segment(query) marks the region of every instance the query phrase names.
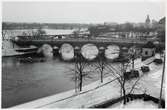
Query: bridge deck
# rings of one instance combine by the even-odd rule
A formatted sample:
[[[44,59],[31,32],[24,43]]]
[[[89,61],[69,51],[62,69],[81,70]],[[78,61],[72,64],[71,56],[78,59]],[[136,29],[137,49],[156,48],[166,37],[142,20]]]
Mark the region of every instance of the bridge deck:
[[[16,41],[14,40],[15,43],[21,46],[27,45],[31,46],[30,45],[40,46],[44,44],[48,44],[52,46],[59,46],[59,47],[64,43],[68,43],[74,46],[81,46],[87,43],[91,43],[96,45],[99,46],[103,46],[115,44],[115,45],[124,46],[133,46],[131,45],[141,46],[147,43],[149,41],[147,40],[140,39],[128,38],[130,39],[124,38],[116,38],[102,39],[98,39],[79,38],[73,39],[75,38],[67,38],[63,39],[32,39],[34,40],[28,39],[19,39]],[[161,43],[161,45],[165,45],[163,44]]]

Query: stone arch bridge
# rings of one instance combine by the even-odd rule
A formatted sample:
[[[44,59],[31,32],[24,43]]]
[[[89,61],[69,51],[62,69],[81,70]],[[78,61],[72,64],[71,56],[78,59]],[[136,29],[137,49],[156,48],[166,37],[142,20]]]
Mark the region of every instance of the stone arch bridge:
[[[102,39],[90,38],[92,39],[84,38],[73,38],[57,39],[36,39],[38,40],[32,39],[26,39],[18,38],[11,41],[21,47],[27,47],[34,46],[38,49],[44,45],[45,44],[46,44],[50,45],[53,49],[55,52],[55,50],[59,50],[63,44],[69,44],[73,47],[74,51],[74,52],[80,50],[84,45],[88,44],[92,44],[96,46],[100,53],[100,49],[103,48],[104,50],[110,45],[118,46],[120,50],[120,54],[122,53],[124,49],[128,49],[127,50],[133,46],[134,46],[140,50],[143,45],[147,43],[147,41],[146,40],[134,39],[113,38],[107,39]],[[34,49],[28,49],[26,50],[22,49],[22,52],[27,51],[31,51]]]
[[[83,45],[88,44],[93,44],[97,46],[97,48],[103,47],[105,48],[109,45],[116,45],[120,47],[121,50],[124,47],[129,48],[135,45],[137,47],[141,47],[148,42],[146,40],[132,39],[113,38],[107,39],[97,39],[75,38],[77,39],[72,38],[68,39],[67,38],[65,39],[47,39],[39,40],[23,39],[11,40],[19,46],[22,47],[28,47],[34,45],[32,46],[40,47],[45,44],[47,44],[53,47],[55,47],[55,46],[59,48],[61,48],[62,44],[66,44],[65,43],[72,45],[74,48],[77,47],[81,48]]]
[[[53,49],[54,50],[59,50],[63,44],[69,44],[73,47],[74,51],[74,52],[80,50],[84,45],[88,44],[92,44],[96,46],[99,51],[100,51],[101,48],[105,49],[110,45],[118,46],[120,50],[120,55],[125,49],[127,50],[134,46],[140,51],[141,51],[142,46],[148,42],[148,40],[137,39],[131,38],[111,38],[107,39],[103,38],[73,38],[55,39],[50,39],[52,38],[44,39],[32,39],[26,38],[26,39],[22,36],[20,37],[18,36],[11,40],[20,47],[28,47],[33,46],[38,47],[35,49],[38,49],[44,45],[45,44],[46,44],[50,45]],[[30,48],[31,49],[23,49],[21,50],[22,52],[27,51],[25,52],[34,50]],[[165,46],[162,44],[157,44],[163,46]]]

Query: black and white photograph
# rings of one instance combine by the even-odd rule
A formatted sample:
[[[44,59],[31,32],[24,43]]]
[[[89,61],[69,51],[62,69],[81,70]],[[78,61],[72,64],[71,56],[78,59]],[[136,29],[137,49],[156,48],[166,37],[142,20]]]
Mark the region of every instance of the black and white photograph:
[[[65,0],[61,1],[45,0],[21,0],[1,0],[1,15],[2,19],[1,24],[1,59],[1,109],[6,108],[15,109],[22,108],[26,109],[29,108],[34,109],[38,108],[43,109],[61,109],[65,108],[80,109],[131,109],[145,109],[165,109],[165,82],[166,78],[165,71],[165,59],[166,55],[165,44],[165,27],[166,19],[165,10],[166,0],[96,0],[85,1],[83,0]]]

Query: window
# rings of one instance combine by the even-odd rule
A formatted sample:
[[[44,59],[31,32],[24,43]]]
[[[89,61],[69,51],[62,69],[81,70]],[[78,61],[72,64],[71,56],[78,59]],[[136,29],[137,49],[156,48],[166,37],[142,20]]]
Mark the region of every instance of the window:
[[[145,51],[145,55],[148,55],[148,51]]]

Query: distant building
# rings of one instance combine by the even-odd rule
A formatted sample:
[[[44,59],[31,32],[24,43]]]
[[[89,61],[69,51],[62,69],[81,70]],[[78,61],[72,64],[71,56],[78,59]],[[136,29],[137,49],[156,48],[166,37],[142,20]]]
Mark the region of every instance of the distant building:
[[[149,16],[148,14],[145,22],[145,24],[146,28],[150,28],[151,26],[151,21],[149,17]]]
[[[150,24],[150,19],[148,14],[145,22],[146,24]]]
[[[142,59],[144,60],[155,55],[155,45],[151,42],[149,42],[143,46],[142,49]]]

